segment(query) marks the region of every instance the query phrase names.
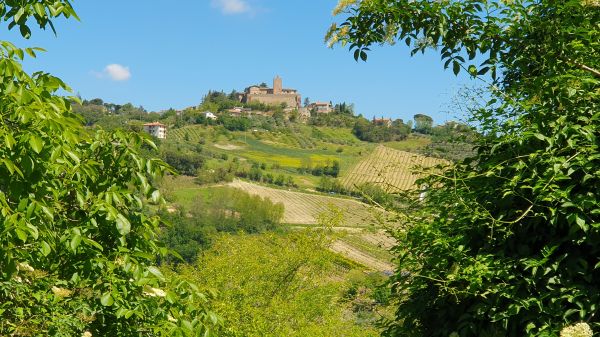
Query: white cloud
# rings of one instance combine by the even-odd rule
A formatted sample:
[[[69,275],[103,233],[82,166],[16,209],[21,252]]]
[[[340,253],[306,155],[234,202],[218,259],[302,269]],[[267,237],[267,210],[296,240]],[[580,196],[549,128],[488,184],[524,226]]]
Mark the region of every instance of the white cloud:
[[[110,64],[105,67],[103,74],[108,76],[110,78],[115,81],[125,81],[130,79],[131,77],[131,73],[129,67],[126,67],[119,64]]]
[[[212,6],[220,9],[223,14],[232,15],[237,14],[241,14],[246,13],[251,11],[251,6],[244,0],[212,0]]]

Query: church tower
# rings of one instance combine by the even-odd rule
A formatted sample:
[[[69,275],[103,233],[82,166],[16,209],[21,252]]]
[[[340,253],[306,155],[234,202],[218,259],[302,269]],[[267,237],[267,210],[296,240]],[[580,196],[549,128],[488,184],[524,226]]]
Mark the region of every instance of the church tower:
[[[274,78],[273,83],[273,94],[278,95],[278,94],[282,94],[282,80],[278,75]]]

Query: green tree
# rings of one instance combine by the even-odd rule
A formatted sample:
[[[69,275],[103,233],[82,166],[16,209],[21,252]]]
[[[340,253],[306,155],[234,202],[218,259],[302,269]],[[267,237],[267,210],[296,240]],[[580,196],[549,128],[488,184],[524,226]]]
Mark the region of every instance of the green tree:
[[[58,96],[57,92],[70,89],[59,79],[43,72],[27,75],[20,64],[27,54],[33,58],[40,48],[19,49],[9,42],[0,41],[0,139],[3,143],[0,149],[0,317],[0,336],[79,336],[87,332],[95,336],[174,336],[211,334],[216,329],[217,317],[206,310],[206,297],[185,281],[174,278],[168,282],[154,264],[156,255],[163,255],[167,252],[156,239],[160,219],[146,214],[147,204],[161,202],[160,194],[150,183],[167,168],[160,160],[143,158],[138,152],[142,143],[154,146],[149,140],[135,134],[98,132],[93,133],[83,128],[81,121],[71,110],[71,98]],[[60,17],[77,17],[71,5],[67,0],[42,0],[6,1],[0,0],[0,22],[8,22],[8,28],[18,27],[23,38],[30,38],[29,19],[33,18],[41,28],[54,28],[51,20]]]
[[[216,307],[219,313],[228,321],[227,332],[232,336],[298,336],[324,337],[337,336],[357,337],[378,336],[377,331],[370,324],[356,324],[350,306],[342,297],[348,286],[339,281],[339,271],[349,267],[326,248],[329,242],[326,235],[316,230],[305,230],[282,235],[271,233],[256,235],[224,235],[216,238],[212,248],[204,253],[195,266],[185,266],[180,272],[191,281],[204,284],[208,287],[222,289],[222,296],[218,298]]]
[[[413,117],[414,121],[414,125],[415,131],[424,134],[429,134],[432,132],[433,124],[433,120],[430,116],[422,114],[417,114]]]
[[[396,320],[388,323],[387,336],[557,336],[562,327],[578,321],[587,321],[598,331],[600,318],[597,313],[600,300],[600,202],[597,190],[600,185],[598,127],[600,119],[600,3],[590,0],[541,1],[466,0],[462,1],[384,0],[341,1],[337,12],[348,16],[340,26],[334,25],[329,33],[330,43],[350,44],[355,58],[365,60],[371,44],[402,41],[413,48],[412,54],[432,50],[440,53],[445,67],[452,67],[455,74],[464,71],[489,83],[489,103],[473,109],[473,117],[484,135],[477,143],[476,155],[421,181],[424,191],[418,212],[412,214],[407,229],[396,233],[403,246],[396,248],[399,258],[398,272],[392,280],[399,303]]]

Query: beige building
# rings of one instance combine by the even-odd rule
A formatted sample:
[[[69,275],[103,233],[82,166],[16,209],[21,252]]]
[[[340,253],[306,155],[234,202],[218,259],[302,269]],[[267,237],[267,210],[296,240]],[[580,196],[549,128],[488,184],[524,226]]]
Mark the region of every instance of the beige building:
[[[167,131],[167,126],[158,122],[154,122],[152,123],[147,123],[143,125],[144,131],[159,139],[166,139]]]
[[[308,109],[317,113],[325,113],[325,114],[333,112],[333,107],[331,103],[327,102],[316,102],[309,104]]]
[[[393,122],[392,119],[386,118],[377,118],[373,117],[373,124],[378,125],[389,127],[391,127]]]
[[[240,102],[247,103],[258,102],[269,105],[279,105],[284,103],[288,109],[296,109],[301,107],[301,96],[297,90],[283,88],[282,79],[278,76],[276,76],[273,81],[273,88],[269,88],[257,86],[251,86],[245,89],[245,92],[239,96]]]

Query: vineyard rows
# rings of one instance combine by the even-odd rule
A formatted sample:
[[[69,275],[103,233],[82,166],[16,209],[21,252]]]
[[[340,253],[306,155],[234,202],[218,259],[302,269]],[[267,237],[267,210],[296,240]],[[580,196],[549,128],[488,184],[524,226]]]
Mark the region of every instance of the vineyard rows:
[[[402,151],[396,150],[383,146],[378,146],[370,155],[361,161],[347,172],[341,180],[342,185],[349,189],[353,189],[366,183],[372,183],[378,185],[387,191],[392,193],[402,190],[407,190],[415,187],[415,182],[420,176],[414,172],[420,167],[430,167],[444,162],[442,160]]]
[[[376,217],[374,212],[379,212],[367,205],[353,200],[282,190],[270,188],[237,180],[229,184],[229,186],[240,189],[254,195],[265,197],[276,203],[282,203],[285,208],[283,222],[291,224],[317,224],[319,215],[329,212],[332,206],[336,209],[342,211],[343,217],[341,225],[349,227],[367,227],[376,224]]]

